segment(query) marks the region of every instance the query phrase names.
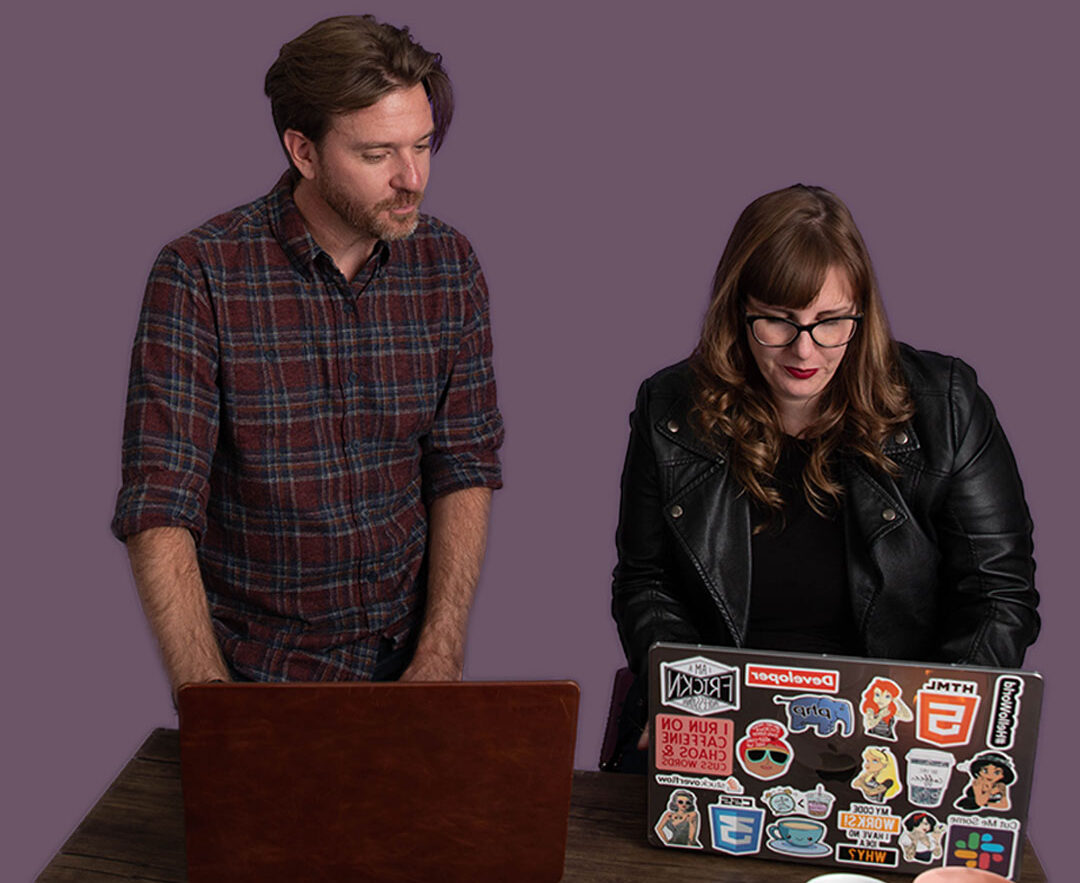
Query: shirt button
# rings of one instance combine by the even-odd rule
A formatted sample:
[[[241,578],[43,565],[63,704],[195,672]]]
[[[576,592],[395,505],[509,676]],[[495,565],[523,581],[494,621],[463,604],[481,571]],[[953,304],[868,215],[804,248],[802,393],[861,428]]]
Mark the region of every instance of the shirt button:
[[[352,451],[357,452],[361,450],[362,443],[359,439],[355,439],[350,442],[349,446]]]
[[[348,379],[349,383],[355,384],[358,380],[359,376],[358,372],[354,371],[349,373]]]
[[[669,432],[674,433],[678,433],[680,428],[677,421],[673,420],[669,420],[666,425]]]
[[[346,313],[351,313],[354,311],[354,307],[352,303],[346,302],[343,308]]]
[[[681,517],[684,513],[683,509],[680,505],[676,504],[671,507],[669,511],[672,518],[677,519]]]
[[[908,443],[909,437],[907,433],[903,431],[899,431],[893,437],[896,444],[902,445]]]
[[[895,521],[899,514],[893,508],[887,508],[882,511],[881,516],[884,521],[889,522]]]

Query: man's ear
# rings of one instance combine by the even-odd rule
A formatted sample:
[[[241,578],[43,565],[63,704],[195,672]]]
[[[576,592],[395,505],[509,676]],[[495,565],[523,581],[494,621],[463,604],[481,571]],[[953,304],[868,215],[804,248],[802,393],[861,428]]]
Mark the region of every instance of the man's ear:
[[[306,136],[294,129],[286,129],[282,136],[283,144],[293,164],[305,179],[312,180],[315,176],[315,170],[317,155],[316,145]]]

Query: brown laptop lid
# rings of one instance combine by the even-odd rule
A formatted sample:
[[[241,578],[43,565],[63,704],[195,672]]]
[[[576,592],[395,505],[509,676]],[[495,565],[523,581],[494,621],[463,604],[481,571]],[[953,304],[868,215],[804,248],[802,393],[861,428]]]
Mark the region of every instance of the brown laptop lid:
[[[228,684],[189,686],[180,691],[181,754],[189,881],[344,880],[490,880],[555,881],[563,872],[579,690],[573,682],[378,684]]]

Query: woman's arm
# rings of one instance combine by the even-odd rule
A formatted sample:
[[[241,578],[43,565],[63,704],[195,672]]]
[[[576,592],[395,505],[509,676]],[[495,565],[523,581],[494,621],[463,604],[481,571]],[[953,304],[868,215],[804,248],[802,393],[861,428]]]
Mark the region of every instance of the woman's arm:
[[[639,388],[635,409],[630,418],[631,434],[622,476],[619,522],[616,537],[618,560],[613,576],[612,610],[631,669],[640,677],[644,676],[649,646],[657,640],[700,643],[700,634],[679,592],[671,558],[670,538],[662,514],[663,500],[653,440],[649,385],[647,381]]]
[[[1034,587],[1032,525],[1013,454],[986,394],[978,387],[974,370],[959,360],[954,360],[950,386],[950,426],[955,452],[945,498],[937,523],[940,550],[942,598],[939,635],[942,658],[950,661],[1004,667],[1021,666],[1025,651],[1039,632],[1038,595]]]

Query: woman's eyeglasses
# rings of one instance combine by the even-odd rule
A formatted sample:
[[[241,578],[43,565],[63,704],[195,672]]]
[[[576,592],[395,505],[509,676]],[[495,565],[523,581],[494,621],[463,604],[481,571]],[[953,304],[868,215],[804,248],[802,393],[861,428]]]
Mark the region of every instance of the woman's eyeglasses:
[[[803,331],[807,332],[814,343],[822,348],[833,348],[845,345],[853,338],[863,317],[858,315],[824,319],[807,325],[800,325],[788,319],[774,316],[756,315],[747,315],[746,321],[756,341],[764,347],[784,347],[793,343]]]

